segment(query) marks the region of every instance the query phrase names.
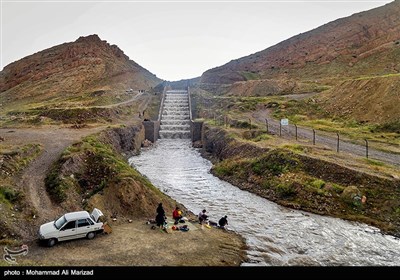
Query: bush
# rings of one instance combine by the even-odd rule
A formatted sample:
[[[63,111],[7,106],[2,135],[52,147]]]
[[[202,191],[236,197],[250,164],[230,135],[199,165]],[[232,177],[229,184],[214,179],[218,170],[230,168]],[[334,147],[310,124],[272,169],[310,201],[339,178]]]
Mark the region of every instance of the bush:
[[[22,194],[18,191],[15,190],[8,187],[5,187],[1,186],[0,189],[0,196],[1,196],[8,201],[12,203],[14,203],[18,201],[22,196]]]
[[[67,196],[66,192],[69,188],[69,187],[60,177],[60,169],[62,164],[59,160],[56,163],[51,169],[49,173],[46,177],[45,179],[45,183],[46,189],[56,202],[61,202],[65,200]]]
[[[281,198],[287,198],[296,195],[297,192],[293,184],[278,184],[276,187],[276,189]]]
[[[320,189],[324,187],[326,183],[324,183],[326,182],[320,179],[317,179],[313,181],[312,180],[311,185],[315,188]]]
[[[381,132],[398,133],[400,133],[400,120],[395,120],[397,121],[394,121],[386,123],[380,125],[376,125],[372,130],[373,133],[374,131]]]

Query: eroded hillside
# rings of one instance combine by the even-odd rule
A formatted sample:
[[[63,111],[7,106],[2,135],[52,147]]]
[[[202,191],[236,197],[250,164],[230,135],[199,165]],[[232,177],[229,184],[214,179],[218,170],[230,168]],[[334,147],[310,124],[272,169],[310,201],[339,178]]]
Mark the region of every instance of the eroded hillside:
[[[5,111],[28,108],[45,104],[52,104],[65,107],[67,102],[77,105],[82,105],[85,101],[97,99],[102,96],[107,96],[110,100],[117,95],[123,93],[128,89],[139,90],[139,89],[150,90],[162,81],[156,76],[130,59],[115,45],[111,45],[96,35],[92,35],[85,37],[81,37],[74,42],[66,43],[44,50],[7,65],[0,73],[0,101]]]
[[[399,57],[400,53],[400,2],[396,1],[378,8],[355,14],[349,17],[339,19],[307,32],[300,34],[264,50],[239,59],[234,60],[222,66],[211,69],[203,73],[201,81],[205,83],[214,83],[221,84],[255,79],[276,78],[324,79],[395,73],[400,71]]]

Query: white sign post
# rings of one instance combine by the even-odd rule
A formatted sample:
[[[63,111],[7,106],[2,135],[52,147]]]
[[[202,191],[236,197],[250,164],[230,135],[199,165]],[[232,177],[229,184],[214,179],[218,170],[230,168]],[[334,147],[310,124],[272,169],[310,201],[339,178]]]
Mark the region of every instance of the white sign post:
[[[280,122],[280,131],[279,135],[281,136],[282,127],[283,125],[288,126],[289,124],[289,120],[287,119],[281,119]]]

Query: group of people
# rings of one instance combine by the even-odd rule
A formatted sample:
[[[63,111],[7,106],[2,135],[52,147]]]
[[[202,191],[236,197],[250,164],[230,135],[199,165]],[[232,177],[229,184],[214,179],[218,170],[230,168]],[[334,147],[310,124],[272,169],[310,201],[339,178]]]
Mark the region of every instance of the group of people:
[[[157,213],[156,218],[156,223],[159,228],[165,228],[167,223],[167,218],[162,203],[159,203],[159,204],[156,210]],[[183,216],[182,217],[182,212],[179,207],[176,207],[172,214],[172,216],[174,220],[174,225],[176,225],[182,220]],[[198,215],[199,223],[202,224],[208,222],[208,216],[206,213],[206,209],[203,209]],[[218,227],[225,229],[228,224],[227,216],[225,214],[225,216],[221,218],[218,222]]]
[[[199,223],[202,224],[207,222],[208,220],[208,215],[205,213],[207,212],[206,209],[203,209],[198,215]],[[228,224],[227,216],[225,214],[225,216],[221,218],[218,222],[218,227],[224,229],[226,229],[226,227]]]
[[[165,211],[161,202],[159,204],[156,210],[157,213],[156,218],[156,222],[157,226],[164,229],[167,223],[167,218],[165,214]],[[176,207],[172,214],[173,214],[173,218],[175,221],[174,223],[175,225],[179,223],[183,217],[182,214],[182,212],[179,207]]]

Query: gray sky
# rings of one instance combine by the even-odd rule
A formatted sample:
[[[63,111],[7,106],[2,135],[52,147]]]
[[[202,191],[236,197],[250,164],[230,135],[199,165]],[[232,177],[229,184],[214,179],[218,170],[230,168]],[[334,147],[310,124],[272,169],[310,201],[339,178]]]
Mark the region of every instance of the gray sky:
[[[93,34],[97,34],[109,43],[118,45],[130,58],[161,78],[170,81],[199,76],[206,70],[226,63],[233,59],[248,55],[276,44],[297,34],[305,32],[336,19],[381,6],[392,1],[379,0],[371,1],[359,0],[345,1],[240,1],[138,1],[33,1],[1,0],[1,68],[12,62],[39,51],[66,42],[75,41],[78,37]]]

